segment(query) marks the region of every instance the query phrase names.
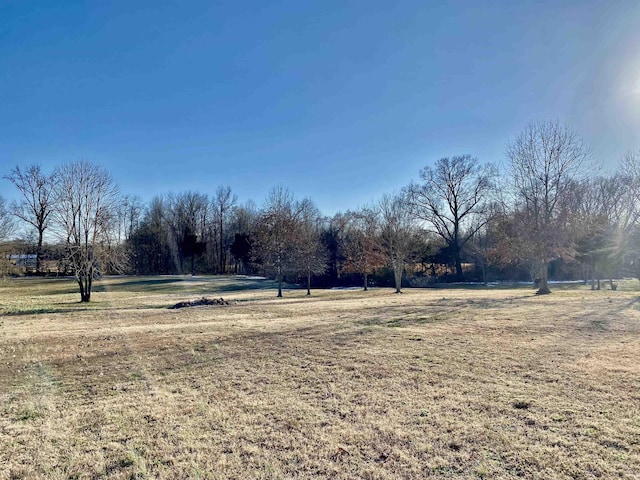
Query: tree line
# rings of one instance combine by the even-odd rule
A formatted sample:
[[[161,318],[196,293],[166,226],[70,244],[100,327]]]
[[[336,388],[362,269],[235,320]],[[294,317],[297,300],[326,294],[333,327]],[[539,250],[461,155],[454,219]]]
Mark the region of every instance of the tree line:
[[[322,287],[360,283],[365,290],[372,283],[393,286],[399,293],[403,285],[422,286],[448,281],[535,280],[539,294],[549,293],[549,274],[562,279],[581,278],[597,289],[605,277],[615,289],[613,278],[620,275],[639,276],[640,214],[640,154],[627,154],[615,173],[603,174],[594,166],[589,148],[572,130],[555,122],[531,123],[507,145],[505,163],[499,168],[469,155],[442,158],[418,172],[418,178],[396,193],[386,194],[372,204],[326,217],[309,198],[297,199],[285,186],[274,187],[260,206],[251,201],[240,204],[229,186],[220,186],[210,194],[190,191],[158,195],[145,204],[137,195],[123,195],[108,170],[84,160],[62,165],[47,174],[37,165],[13,169],[4,176],[20,193],[19,199],[8,204],[0,196],[0,237],[7,253],[18,246],[35,257],[34,273],[51,272],[74,275],[83,301],[90,301],[93,280],[103,274],[260,274],[276,279],[280,297],[284,281],[303,284],[310,295],[312,282]],[[8,242],[20,223],[29,234],[20,242]]]

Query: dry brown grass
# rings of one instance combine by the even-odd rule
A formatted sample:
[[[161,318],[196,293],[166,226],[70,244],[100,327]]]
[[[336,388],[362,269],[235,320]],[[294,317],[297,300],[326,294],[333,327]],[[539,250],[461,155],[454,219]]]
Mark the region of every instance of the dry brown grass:
[[[557,291],[551,296],[535,297],[532,290],[413,290],[397,296],[389,290],[315,292],[311,298],[295,290],[276,300],[270,290],[235,290],[232,279],[185,282],[115,279],[107,281],[91,305],[80,305],[71,282],[26,280],[0,282],[0,478],[208,478],[212,479],[357,478],[538,478],[543,479],[640,478],[640,304],[637,291],[591,292],[579,287]],[[229,307],[198,307],[170,311],[165,307],[203,294],[238,301]]]

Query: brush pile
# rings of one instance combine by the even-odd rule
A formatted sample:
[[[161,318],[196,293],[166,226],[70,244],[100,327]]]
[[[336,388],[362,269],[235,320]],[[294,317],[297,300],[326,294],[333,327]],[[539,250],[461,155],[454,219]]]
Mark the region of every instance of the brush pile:
[[[216,299],[211,299],[204,297],[200,299],[180,302],[167,308],[172,309],[176,309],[188,307],[201,306],[205,305],[222,306],[226,306],[231,304],[222,298]]]

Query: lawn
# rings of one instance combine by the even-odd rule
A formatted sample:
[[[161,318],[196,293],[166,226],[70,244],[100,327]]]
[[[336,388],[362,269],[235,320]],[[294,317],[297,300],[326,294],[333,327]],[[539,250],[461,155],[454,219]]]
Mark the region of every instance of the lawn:
[[[73,283],[63,279],[0,279],[0,478],[150,478],[267,479],[318,478],[357,479],[440,478],[639,479],[640,471],[640,300],[635,280],[623,283],[617,291],[591,291],[583,285],[559,286],[551,296],[535,296],[531,288],[415,289],[396,296],[391,289],[316,291],[308,298],[303,290],[286,291],[283,299],[276,299],[271,281],[234,277],[124,277],[99,281],[90,304],[81,304]],[[168,309],[172,304],[204,296],[231,300],[231,305]]]

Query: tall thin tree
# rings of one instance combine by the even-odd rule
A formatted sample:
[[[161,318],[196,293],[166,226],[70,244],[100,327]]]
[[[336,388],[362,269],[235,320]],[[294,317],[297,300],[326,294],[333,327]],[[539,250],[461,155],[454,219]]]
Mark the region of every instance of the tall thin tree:
[[[56,180],[55,174],[48,175],[43,173],[38,165],[32,165],[22,171],[18,165],[5,177],[20,191],[22,198],[11,203],[10,209],[13,215],[35,228],[37,232],[36,265],[36,272],[40,274],[43,242],[46,229],[48,228],[55,201],[54,194],[54,187]]]
[[[565,241],[567,214],[567,200],[572,182],[588,174],[586,166],[590,151],[576,133],[556,122],[538,122],[529,124],[507,147],[507,156],[516,197],[516,203],[525,214],[521,234],[526,238],[536,264],[539,283],[538,295],[551,293],[548,284],[548,263],[559,255],[559,249]]]
[[[284,187],[278,186],[271,190],[261,213],[256,232],[256,253],[263,267],[274,275],[278,284],[278,297],[282,297],[283,278],[286,273],[295,273],[297,268],[296,251],[298,232],[298,222],[301,210],[299,203],[295,201],[292,193]]]
[[[9,236],[13,233],[14,229],[14,223],[10,213],[6,205],[7,203],[5,199],[0,196],[0,241],[7,240]]]
[[[346,272],[359,273],[363,275],[363,290],[368,291],[368,276],[374,273],[375,269],[384,265],[385,256],[382,249],[380,234],[380,213],[378,209],[365,207],[353,212],[347,212],[346,216],[348,220],[345,225],[342,246],[345,255],[344,268]]]
[[[396,194],[394,195],[384,195],[378,205],[381,221],[381,244],[394,273],[395,287],[396,293],[401,293],[403,272],[414,251],[416,244],[414,240],[416,232],[416,228],[405,194]]]
[[[298,232],[297,239],[296,254],[299,271],[306,277],[307,291],[307,295],[311,295],[311,280],[313,275],[323,274],[327,269],[327,252],[325,247],[321,240],[322,225],[323,219],[318,209],[310,199],[305,199],[300,204],[300,214],[297,228]]]
[[[218,236],[217,246],[218,256],[218,273],[223,274],[226,272],[227,249],[230,247],[227,238],[225,226],[228,222],[231,211],[235,205],[237,200],[237,196],[231,192],[230,186],[219,186],[216,191],[215,196],[213,199],[217,224]]]

